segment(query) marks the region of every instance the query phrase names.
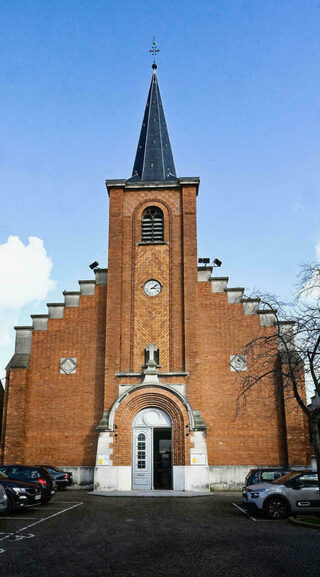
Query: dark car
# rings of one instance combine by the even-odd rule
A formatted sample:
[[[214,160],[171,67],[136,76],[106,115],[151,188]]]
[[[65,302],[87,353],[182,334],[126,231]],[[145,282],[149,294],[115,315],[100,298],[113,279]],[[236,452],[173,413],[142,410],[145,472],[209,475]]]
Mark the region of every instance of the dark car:
[[[41,490],[41,502],[48,502],[56,492],[56,482],[45,468],[33,466],[17,465],[1,465],[0,470],[4,473],[11,479],[22,481],[29,483],[35,483]]]
[[[35,483],[10,479],[6,474],[0,471],[0,484],[4,487],[7,497],[7,505],[6,512],[12,512],[23,508],[41,504],[41,498],[42,496],[40,487]]]
[[[41,465],[41,467],[45,468],[55,480],[57,485],[57,489],[65,488],[73,485],[73,477],[72,472],[69,472],[65,471],[58,467],[46,465]]]
[[[248,473],[245,480],[245,485],[242,490],[245,490],[249,485],[253,485],[261,483],[271,483],[275,480],[290,472],[290,469],[287,467],[271,467],[267,468],[259,468],[251,469]]]
[[[0,514],[3,513],[5,513],[7,510],[7,506],[8,500],[7,495],[5,489],[1,483],[0,484]]]

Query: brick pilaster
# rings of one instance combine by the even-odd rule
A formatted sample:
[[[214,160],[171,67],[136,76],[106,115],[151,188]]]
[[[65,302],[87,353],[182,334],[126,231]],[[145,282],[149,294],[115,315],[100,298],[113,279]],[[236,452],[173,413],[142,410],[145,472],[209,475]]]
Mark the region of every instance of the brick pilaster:
[[[193,409],[199,409],[201,400],[201,390],[199,358],[199,322],[198,299],[197,255],[196,213],[196,188],[192,186],[188,187],[182,187],[183,249],[183,271],[184,293],[184,338],[185,370],[189,372],[190,376],[187,380],[187,397]]]
[[[108,278],[107,308],[106,313],[106,342],[105,365],[105,392],[104,406],[107,410],[117,397],[117,383],[114,374],[120,371],[121,331],[122,277],[123,266],[122,255],[123,219],[123,189],[110,189],[109,226]]]

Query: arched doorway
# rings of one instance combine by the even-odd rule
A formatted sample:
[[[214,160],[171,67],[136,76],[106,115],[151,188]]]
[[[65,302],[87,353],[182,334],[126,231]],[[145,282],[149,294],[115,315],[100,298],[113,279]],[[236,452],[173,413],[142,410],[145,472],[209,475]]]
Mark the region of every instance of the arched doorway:
[[[132,480],[132,488],[136,490],[165,489],[172,489],[172,423],[170,417],[161,409],[155,407],[151,407],[142,410],[137,414],[133,422],[133,443],[132,466],[133,477]]]

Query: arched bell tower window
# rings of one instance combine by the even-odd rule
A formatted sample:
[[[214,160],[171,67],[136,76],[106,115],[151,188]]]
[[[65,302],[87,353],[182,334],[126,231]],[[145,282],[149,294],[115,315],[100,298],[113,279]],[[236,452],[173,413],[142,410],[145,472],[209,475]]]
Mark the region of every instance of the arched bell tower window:
[[[143,242],[154,243],[164,241],[164,216],[162,211],[159,207],[155,206],[150,206],[145,209],[142,215],[141,228],[141,241]]]

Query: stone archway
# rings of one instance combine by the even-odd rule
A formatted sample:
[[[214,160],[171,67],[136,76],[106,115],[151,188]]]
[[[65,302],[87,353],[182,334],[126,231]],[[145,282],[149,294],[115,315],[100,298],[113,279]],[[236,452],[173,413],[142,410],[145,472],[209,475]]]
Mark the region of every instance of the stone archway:
[[[131,466],[132,462],[131,450],[128,450],[132,443],[132,425],[137,414],[144,409],[153,407],[164,411],[170,419],[172,424],[172,458],[173,466],[184,466],[189,455],[190,445],[189,438],[190,424],[189,415],[187,409],[176,395],[172,392],[162,387],[150,386],[138,387],[122,400],[115,413],[114,418],[114,427],[116,431],[116,441],[113,448],[113,463],[119,466]]]
[[[154,409],[167,415],[171,422],[172,456],[172,489],[177,491],[192,490],[208,490],[208,471],[204,433],[195,427],[192,411],[187,401],[176,391],[164,385],[150,384],[141,384],[124,392],[117,400],[101,421],[99,427],[100,431],[97,450],[97,463],[95,469],[94,485],[96,490],[111,490],[131,491],[133,474],[132,461],[133,431],[135,426],[137,415],[147,409]],[[150,489],[154,486],[150,483]]]

